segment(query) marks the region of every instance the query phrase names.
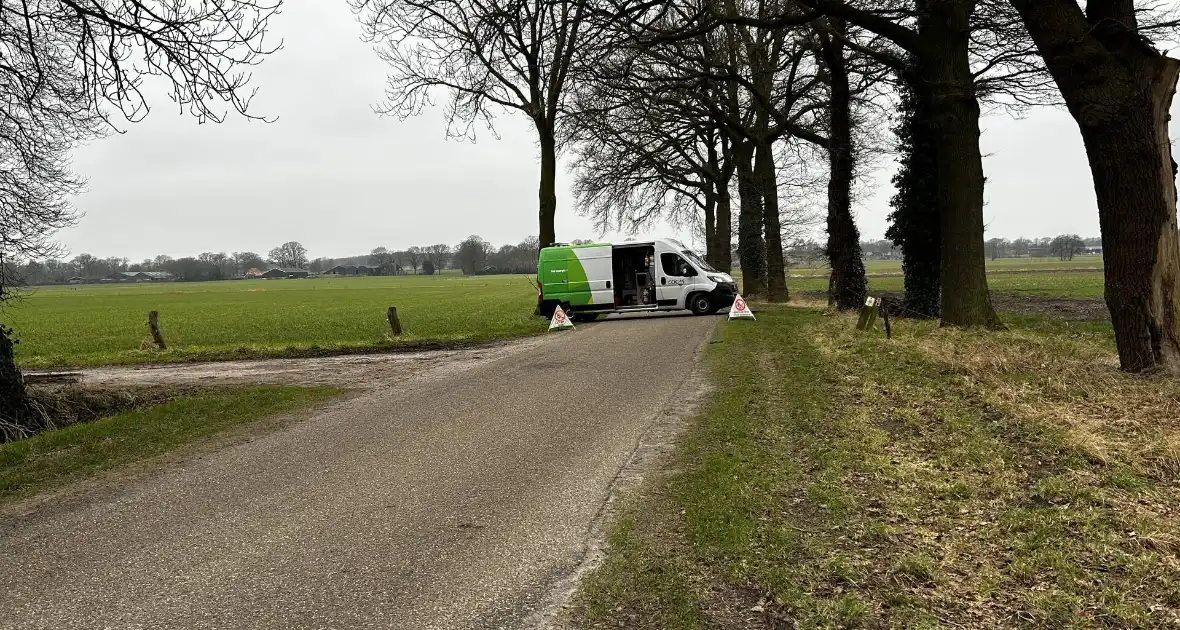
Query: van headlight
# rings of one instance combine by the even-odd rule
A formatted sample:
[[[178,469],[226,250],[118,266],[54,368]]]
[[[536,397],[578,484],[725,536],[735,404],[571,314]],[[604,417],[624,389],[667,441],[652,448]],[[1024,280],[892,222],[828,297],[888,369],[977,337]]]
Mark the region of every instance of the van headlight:
[[[727,283],[728,281],[724,276],[711,274],[706,277],[713,282],[720,284]]]

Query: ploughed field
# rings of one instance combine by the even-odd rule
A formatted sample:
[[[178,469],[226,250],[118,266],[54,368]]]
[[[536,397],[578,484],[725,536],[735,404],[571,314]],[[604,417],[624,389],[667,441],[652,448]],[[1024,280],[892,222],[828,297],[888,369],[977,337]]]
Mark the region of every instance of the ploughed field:
[[[536,291],[525,277],[443,275],[234,281],[194,283],[156,283],[37,287],[27,297],[0,311],[0,320],[18,331],[17,359],[27,368],[289,356],[487,341],[544,332],[546,323],[533,315]],[[1037,311],[1032,301],[1043,299],[1074,299],[1101,312],[1102,279],[1101,258],[1087,257],[1063,262],[1056,259],[1003,259],[989,262],[989,282],[1000,310],[1005,310],[1003,296],[1022,296]],[[903,288],[900,261],[866,261],[871,292],[900,292]],[[825,268],[794,267],[789,270],[788,286],[795,293],[820,292],[828,288]],[[145,349],[147,312],[156,309],[168,351]],[[392,339],[385,309],[396,305],[405,334]]]

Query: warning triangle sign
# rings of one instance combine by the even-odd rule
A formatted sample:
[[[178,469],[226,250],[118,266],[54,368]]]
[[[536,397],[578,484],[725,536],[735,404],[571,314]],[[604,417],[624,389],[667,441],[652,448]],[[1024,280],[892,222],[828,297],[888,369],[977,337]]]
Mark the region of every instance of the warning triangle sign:
[[[756,319],[745,300],[738,294],[735,299],[729,313],[729,319],[744,318]]]
[[[573,329],[574,327],[564,310],[558,305],[555,310],[548,330],[568,328]]]

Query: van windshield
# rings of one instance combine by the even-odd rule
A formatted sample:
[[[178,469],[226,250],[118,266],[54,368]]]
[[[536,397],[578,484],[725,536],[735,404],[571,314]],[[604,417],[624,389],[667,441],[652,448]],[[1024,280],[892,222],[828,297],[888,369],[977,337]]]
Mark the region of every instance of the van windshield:
[[[682,254],[701,270],[707,273],[715,273],[718,272],[694,252],[685,248],[682,252]]]

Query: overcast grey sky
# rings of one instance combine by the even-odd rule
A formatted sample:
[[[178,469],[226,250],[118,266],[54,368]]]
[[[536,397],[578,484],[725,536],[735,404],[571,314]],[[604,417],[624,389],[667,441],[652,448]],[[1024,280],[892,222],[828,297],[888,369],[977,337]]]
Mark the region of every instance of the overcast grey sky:
[[[536,232],[538,157],[529,125],[521,116],[505,113],[497,126],[501,139],[484,132],[476,143],[446,140],[443,120],[435,113],[404,121],[372,114],[371,106],[382,98],[385,68],[368,45],[359,41],[360,30],[344,0],[288,0],[272,31],[285,40],[285,48],[255,71],[255,113],[280,118],[271,124],[232,119],[220,125],[198,125],[157,97],[152,115],[123,134],[94,142],[76,151],[75,168],[90,179],[90,190],[76,201],[85,214],[79,225],[59,233],[70,252],[141,259],[163,253],[176,257],[208,251],[265,251],[289,239],[303,242],[313,257],[357,255],[379,245],[395,249],[441,242],[454,244],[473,232],[499,246]],[[1089,172],[1076,126],[1065,111],[1039,109],[1020,121],[998,115],[984,119],[983,147],[986,153],[988,237],[1048,236],[1064,232],[1098,235],[1098,221]],[[875,192],[858,200],[858,222],[864,238],[881,238],[886,227],[892,160],[885,160],[874,176]],[[575,213],[568,189],[569,176],[559,173],[558,239],[596,237],[591,222]],[[651,230],[653,236],[674,234],[689,242],[690,236],[665,226]]]

